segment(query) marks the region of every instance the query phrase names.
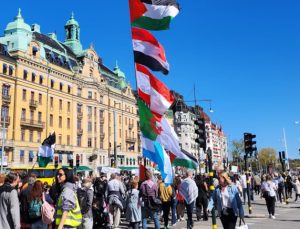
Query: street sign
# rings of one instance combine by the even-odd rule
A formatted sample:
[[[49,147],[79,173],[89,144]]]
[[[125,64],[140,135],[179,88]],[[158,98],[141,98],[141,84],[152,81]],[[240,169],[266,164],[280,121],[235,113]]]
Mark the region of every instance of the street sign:
[[[8,166],[8,156],[3,156],[3,166]],[[1,161],[1,157],[0,157],[0,165],[1,165],[2,161]],[[1,155],[1,153],[0,154]],[[1,152],[1,151],[0,151]]]

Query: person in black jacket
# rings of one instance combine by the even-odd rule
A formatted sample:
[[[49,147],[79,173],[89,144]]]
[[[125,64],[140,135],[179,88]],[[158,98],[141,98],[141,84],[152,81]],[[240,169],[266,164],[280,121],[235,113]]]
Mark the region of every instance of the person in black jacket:
[[[208,197],[207,199],[208,191],[208,187],[206,181],[205,183],[205,178],[201,175],[197,175],[196,180],[196,184],[198,188],[198,196],[196,200],[196,210],[197,220],[200,222],[202,209],[203,209],[203,220],[206,221],[208,220],[207,208],[208,204]]]

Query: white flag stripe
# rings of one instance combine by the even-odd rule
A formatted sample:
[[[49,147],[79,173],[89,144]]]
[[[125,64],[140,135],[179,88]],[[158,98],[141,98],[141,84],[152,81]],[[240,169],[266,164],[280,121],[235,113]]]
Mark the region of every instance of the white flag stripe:
[[[149,4],[143,4],[146,6],[147,10],[144,14],[143,16],[144,16],[155,19],[161,19],[168,16],[173,17],[175,17],[179,12],[178,8],[174,6],[153,5]]]

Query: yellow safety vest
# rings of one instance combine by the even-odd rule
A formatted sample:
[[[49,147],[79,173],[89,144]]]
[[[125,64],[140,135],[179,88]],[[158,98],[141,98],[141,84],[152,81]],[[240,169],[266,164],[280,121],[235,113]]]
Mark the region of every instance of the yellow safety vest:
[[[78,227],[82,222],[82,216],[81,211],[78,200],[77,195],[72,191],[76,199],[75,208],[68,212],[67,217],[64,223],[64,225],[66,225],[76,228],[74,227]],[[65,189],[64,189],[62,193],[59,198],[57,205],[56,218],[56,222],[55,220],[56,225],[58,225],[60,224],[63,212],[62,211],[62,195]]]

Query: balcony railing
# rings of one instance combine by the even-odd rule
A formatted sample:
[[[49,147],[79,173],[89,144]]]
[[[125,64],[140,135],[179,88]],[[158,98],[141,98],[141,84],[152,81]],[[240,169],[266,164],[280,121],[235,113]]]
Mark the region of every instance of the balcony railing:
[[[136,138],[126,137],[126,142],[133,143],[137,142],[136,141]]]
[[[77,129],[77,135],[82,135],[83,133],[83,129]]]
[[[77,117],[78,119],[82,119],[83,117],[83,112],[79,111],[77,113]]]
[[[11,96],[10,95],[6,95],[2,94],[2,102],[6,104],[10,104],[11,100]]]
[[[10,125],[10,118],[11,117],[7,116],[5,118],[5,127],[6,127]],[[1,123],[0,121],[2,128],[4,125],[4,117],[1,117]]]
[[[30,119],[21,119],[20,125],[25,127],[29,127],[43,129],[45,125],[45,123],[43,122]]]
[[[29,102],[30,109],[31,108],[35,108],[33,109],[37,108],[38,102],[36,100],[32,100],[32,98]]]
[[[105,138],[105,133],[100,133],[100,138],[103,139]]]

